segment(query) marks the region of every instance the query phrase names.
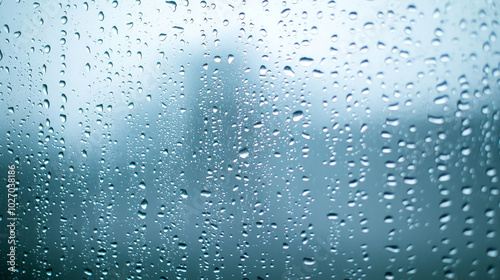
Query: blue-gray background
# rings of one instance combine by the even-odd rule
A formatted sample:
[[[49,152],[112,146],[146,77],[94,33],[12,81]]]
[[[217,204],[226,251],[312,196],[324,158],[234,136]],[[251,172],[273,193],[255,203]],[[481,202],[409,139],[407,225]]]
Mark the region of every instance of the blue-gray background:
[[[0,0],[0,104],[2,113],[0,146],[2,181],[6,185],[8,165],[14,163],[18,172],[18,274],[10,274],[6,266],[6,191],[0,192],[2,226],[1,279],[216,279],[500,279],[499,167],[500,95],[499,9],[495,1],[213,1],[140,1],[36,2]]]

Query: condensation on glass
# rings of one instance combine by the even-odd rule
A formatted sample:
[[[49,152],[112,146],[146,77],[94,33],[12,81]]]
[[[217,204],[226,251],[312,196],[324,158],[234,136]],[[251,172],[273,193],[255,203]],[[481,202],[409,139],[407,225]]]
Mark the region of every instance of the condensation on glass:
[[[13,161],[19,173],[18,279],[500,279],[500,188],[500,80],[499,9],[497,1],[266,1],[93,1],[73,3],[49,0],[37,2],[0,0],[0,105],[4,116],[0,147],[3,170]]]

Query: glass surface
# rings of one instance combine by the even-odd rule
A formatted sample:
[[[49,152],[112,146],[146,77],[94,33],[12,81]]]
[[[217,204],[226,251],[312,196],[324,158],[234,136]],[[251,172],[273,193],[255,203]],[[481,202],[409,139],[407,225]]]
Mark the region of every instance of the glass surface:
[[[484,279],[500,279],[500,183],[500,82],[499,7],[497,1],[296,1],[80,1],[76,2],[0,0],[0,105],[4,118],[1,124],[0,149],[3,189],[1,193],[1,279]],[[12,165],[16,175],[16,207],[8,208],[8,173]],[[9,271],[11,220],[15,215],[15,272]]]

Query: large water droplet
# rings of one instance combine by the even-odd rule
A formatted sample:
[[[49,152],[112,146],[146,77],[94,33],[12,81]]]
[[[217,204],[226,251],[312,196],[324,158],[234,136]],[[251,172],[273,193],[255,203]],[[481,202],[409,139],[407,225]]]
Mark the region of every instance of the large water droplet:
[[[294,112],[292,117],[293,121],[298,122],[296,121],[300,121],[303,117],[303,111],[299,110]]]
[[[308,266],[311,266],[315,264],[316,262],[313,258],[305,257],[303,259],[303,263]]]
[[[143,199],[140,205],[140,206],[143,210],[147,210],[146,209],[148,205],[148,201],[145,199]]]
[[[241,149],[238,153],[238,155],[239,157],[245,159],[243,158],[248,158],[249,156],[249,150],[246,148]]]

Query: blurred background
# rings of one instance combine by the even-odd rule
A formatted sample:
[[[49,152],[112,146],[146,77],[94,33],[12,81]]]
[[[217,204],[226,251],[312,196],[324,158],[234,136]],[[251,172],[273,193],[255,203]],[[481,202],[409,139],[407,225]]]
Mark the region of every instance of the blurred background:
[[[499,262],[500,81],[499,8],[495,1],[312,1],[92,1],[75,3],[52,1],[34,2],[0,0],[0,105],[5,117],[1,124],[0,148],[2,180],[6,186],[8,165],[15,164],[18,175],[17,274],[7,271],[7,206],[1,209],[1,279],[500,279]],[[7,205],[7,190],[0,192],[1,205]]]

